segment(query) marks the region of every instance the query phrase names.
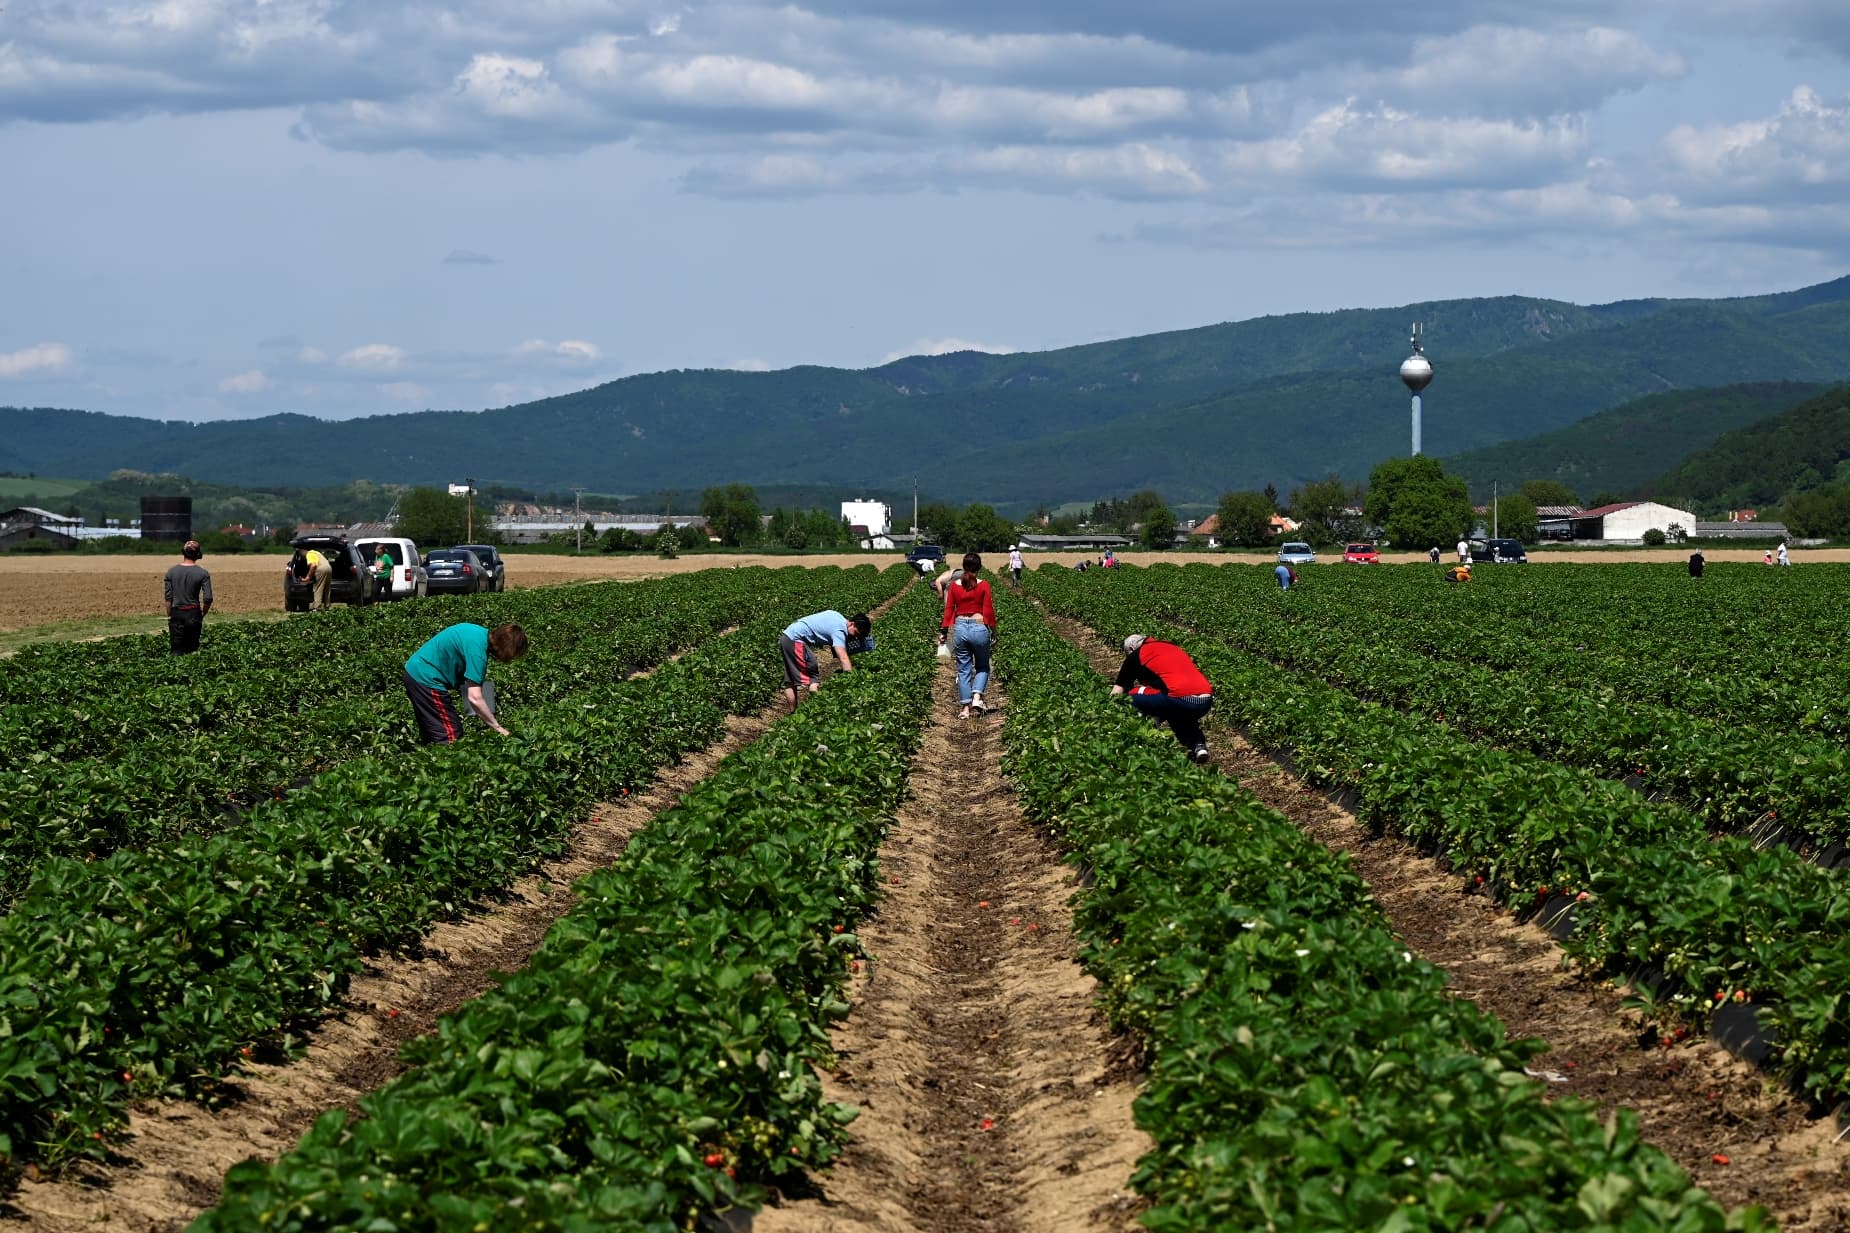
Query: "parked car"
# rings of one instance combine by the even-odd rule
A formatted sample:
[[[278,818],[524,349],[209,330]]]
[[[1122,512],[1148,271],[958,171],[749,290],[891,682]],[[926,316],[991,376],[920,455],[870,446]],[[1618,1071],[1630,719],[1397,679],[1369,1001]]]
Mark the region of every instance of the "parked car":
[[[472,594],[489,590],[491,585],[486,568],[472,550],[457,548],[432,550],[425,558],[428,592],[433,595],[439,593],[459,593]]]
[[[1316,558],[1314,550],[1306,543],[1298,542],[1289,542],[1282,545],[1277,554],[1277,561],[1290,565],[1306,565],[1314,562]]]
[[[356,546],[369,569],[382,546],[391,554],[395,564],[390,576],[383,588],[376,588],[375,600],[423,597],[427,590],[427,572],[414,541],[400,537],[383,537],[359,541]]]
[[[329,595],[330,601],[365,607],[373,601],[374,589],[369,560],[362,558],[358,549],[342,535],[308,534],[297,536],[289,542],[292,548],[318,551],[328,560],[332,568]],[[284,600],[286,612],[306,612],[313,601],[313,579],[299,580],[286,562],[284,569]]]
[[[916,565],[922,561],[944,561],[946,556],[944,549],[939,545],[928,543],[917,543],[909,550],[906,556],[907,563]]]
[[[464,544],[453,546],[458,549],[473,552],[479,560],[482,569],[486,571],[490,578],[490,585],[484,589],[500,592],[505,590],[505,559],[494,546],[482,544]]]
[[[1372,543],[1361,542],[1347,544],[1342,559],[1344,563],[1355,563],[1374,564],[1379,562],[1379,555],[1376,545]]]
[[[1479,563],[1527,563],[1527,556],[1521,541],[1509,538],[1473,539],[1470,546],[1471,561]]]

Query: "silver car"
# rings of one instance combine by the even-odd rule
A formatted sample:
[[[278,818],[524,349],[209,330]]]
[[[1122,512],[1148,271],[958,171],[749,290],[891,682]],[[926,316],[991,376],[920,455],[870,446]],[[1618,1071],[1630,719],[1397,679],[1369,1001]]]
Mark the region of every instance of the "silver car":
[[[1316,554],[1307,543],[1297,542],[1290,542],[1282,545],[1277,554],[1277,560],[1281,563],[1292,565],[1305,565],[1315,562]]]

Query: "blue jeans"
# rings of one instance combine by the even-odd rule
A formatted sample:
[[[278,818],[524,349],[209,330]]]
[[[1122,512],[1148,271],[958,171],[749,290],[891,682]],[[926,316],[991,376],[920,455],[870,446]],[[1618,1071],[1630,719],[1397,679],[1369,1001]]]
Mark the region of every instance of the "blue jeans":
[[[1201,722],[1212,707],[1212,696],[1178,697],[1146,693],[1129,695],[1132,705],[1141,713],[1168,723],[1180,743],[1191,751],[1206,744]]]
[[[953,624],[953,649],[957,667],[957,678],[960,702],[967,705],[971,702],[973,695],[985,692],[990,667],[991,631],[982,621],[960,619]]]

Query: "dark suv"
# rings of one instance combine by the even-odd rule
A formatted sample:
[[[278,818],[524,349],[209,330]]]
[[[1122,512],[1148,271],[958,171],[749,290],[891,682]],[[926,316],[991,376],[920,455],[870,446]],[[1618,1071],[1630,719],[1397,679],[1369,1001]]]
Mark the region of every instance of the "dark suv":
[[[906,556],[906,561],[910,564],[916,565],[922,561],[945,561],[945,551],[940,545],[926,543],[919,543],[910,549]]]
[[[482,589],[497,592],[505,590],[505,560],[493,546],[481,544],[460,544],[453,547],[474,553],[487,576],[488,581]]]
[[[1520,540],[1508,538],[1493,538],[1471,541],[1470,550],[1471,561],[1479,563],[1527,563],[1526,553]]]
[[[369,564],[346,536],[309,534],[298,536],[291,540],[291,548],[319,551],[333,567],[328,595],[331,601],[360,606],[368,605],[373,601],[375,588]],[[299,580],[288,563],[284,566],[284,599],[286,612],[306,612],[313,602],[314,592],[313,578]]]

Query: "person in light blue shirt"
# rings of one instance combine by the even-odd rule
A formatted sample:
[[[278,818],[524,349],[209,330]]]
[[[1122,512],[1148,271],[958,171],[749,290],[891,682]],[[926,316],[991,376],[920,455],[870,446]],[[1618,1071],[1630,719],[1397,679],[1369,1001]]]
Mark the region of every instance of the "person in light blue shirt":
[[[872,649],[871,619],[865,612],[849,618],[834,610],[826,610],[800,619],[786,628],[780,636],[780,652],[786,675],[785,697],[790,711],[796,710],[801,692],[815,692],[819,687],[819,669],[814,647],[830,647],[843,671],[853,671],[851,653],[857,654]]]
[[[489,658],[505,664],[521,657],[527,650],[528,638],[520,625],[508,622],[492,630],[475,623],[459,623],[445,628],[425,642],[404,665],[404,686],[412,704],[423,744],[453,743],[461,734],[461,720],[450,693],[462,692],[471,710],[500,735],[510,735],[498,721],[484,689]]]
[[[1277,583],[1281,590],[1288,590],[1296,580],[1295,572],[1286,564],[1282,562],[1276,565],[1274,572]]]

